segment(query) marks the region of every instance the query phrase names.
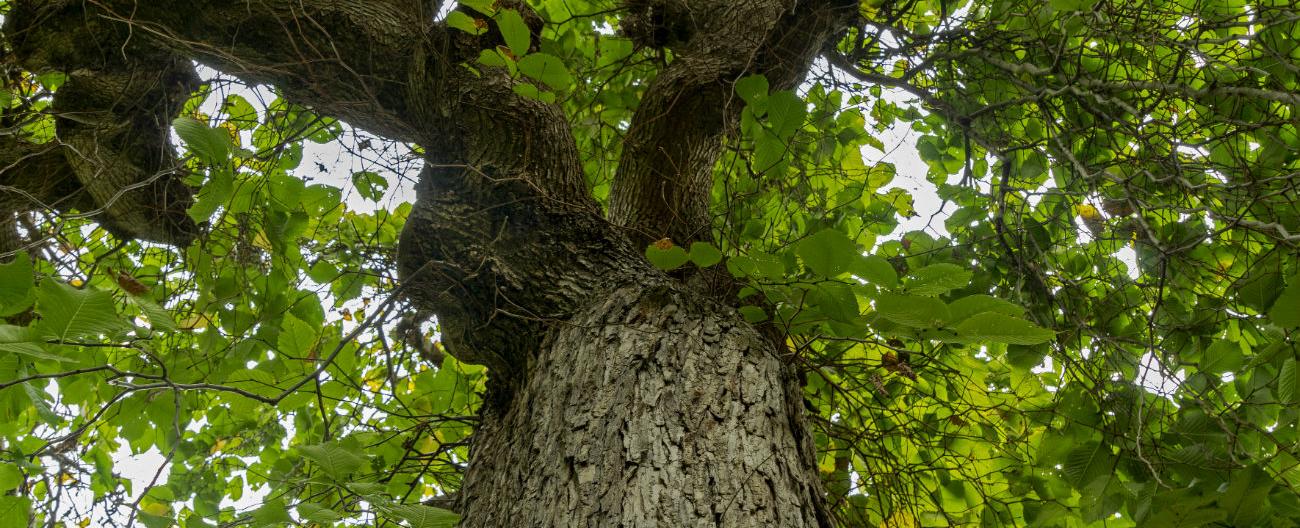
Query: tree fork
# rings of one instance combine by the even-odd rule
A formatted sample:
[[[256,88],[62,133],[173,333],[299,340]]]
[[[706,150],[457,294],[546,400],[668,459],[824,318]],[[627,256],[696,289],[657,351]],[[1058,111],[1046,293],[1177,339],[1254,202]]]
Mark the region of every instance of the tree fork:
[[[275,85],[295,102],[394,139],[417,142],[427,153],[414,207],[400,239],[399,269],[409,297],[439,317],[448,351],[460,360],[489,366],[492,390],[460,496],[465,526],[556,525],[829,526],[801,401],[801,389],[784,347],[756,332],[731,308],[705,298],[656,270],[640,255],[647,234],[678,233],[681,241],[707,238],[707,197],[719,141],[739,108],[731,99],[730,81],[752,72],[768,75],[777,89],[797,85],[815,53],[851,20],[853,3],[752,1],[739,6],[707,1],[683,3],[688,14],[738,12],[696,30],[679,58],[656,81],[633,120],[634,131],[615,180],[614,221],[633,227],[634,238],[602,216],[586,185],[572,134],[559,107],[516,95],[506,71],[483,67],[476,76],[458,65],[497,43],[492,32],[474,38],[432,22],[432,4],[412,1],[172,2],[89,0],[88,21],[111,24],[158,49],[206,63],[249,81]],[[677,153],[690,153],[687,174],[667,201],[641,203],[628,197],[658,190]],[[709,107],[727,109],[675,124],[657,117]],[[687,100],[672,79],[708,86]],[[689,222],[664,213],[692,209]],[[632,219],[654,219],[648,231]]]

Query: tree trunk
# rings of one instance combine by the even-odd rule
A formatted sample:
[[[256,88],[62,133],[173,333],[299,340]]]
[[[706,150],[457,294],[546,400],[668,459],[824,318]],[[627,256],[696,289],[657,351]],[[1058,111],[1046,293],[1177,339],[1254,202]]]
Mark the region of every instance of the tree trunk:
[[[515,79],[505,69],[475,65],[480,52],[504,44],[496,29],[473,36],[433,21],[439,3],[426,0],[165,1],[161,0],[25,0],[16,6],[5,31],[27,28],[24,62],[29,69],[77,69],[84,53],[49,54],[40,39],[59,31],[121,39],[124,59],[92,71],[81,85],[102,88],[125,72],[166,73],[198,60],[246,80],[276,85],[287,98],[389,138],[418,143],[427,154],[416,201],[400,239],[398,262],[405,295],[438,317],[446,350],[460,360],[490,368],[489,390],[460,497],[464,526],[829,526],[793,361],[781,340],[763,336],[728,307],[653,268],[642,255],[645,243],[667,235],[680,244],[710,237],[709,197],[719,146],[741,112],[731,85],[746,75],[766,75],[774,89],[796,87],[814,56],[856,17],[857,3],[846,0],[628,0],[626,21],[650,25],[629,33],[640,45],[673,49],[674,60],[647,89],[633,122],[612,189],[610,218],[605,218],[585,184],[580,154],[561,107],[515,94]],[[184,83],[143,84],[137,91],[165,103],[187,93]],[[536,36],[542,21],[520,0],[500,0],[492,5],[520,12]],[[163,132],[175,109],[164,103],[152,114]],[[122,186],[83,169],[82,184]],[[148,137],[156,148],[169,149],[166,133]],[[123,151],[143,150],[142,141],[118,146]],[[117,179],[148,180],[142,170]],[[137,115],[149,108],[129,107],[118,112]],[[141,224],[127,209],[116,216]]]
[[[659,277],[644,277],[644,281],[614,288],[547,335],[527,379],[504,408],[488,408],[476,434],[471,465],[462,488],[464,526],[594,526],[828,526],[810,441],[804,426],[800,391],[789,359],[727,307],[699,297]]]

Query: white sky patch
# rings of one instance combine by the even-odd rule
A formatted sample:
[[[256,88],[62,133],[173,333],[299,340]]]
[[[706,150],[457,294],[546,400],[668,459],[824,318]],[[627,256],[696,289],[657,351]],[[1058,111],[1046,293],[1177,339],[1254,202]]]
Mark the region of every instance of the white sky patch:
[[[1149,352],[1142,356],[1136,377],[1135,382],[1149,392],[1168,398],[1172,398],[1185,379],[1185,372],[1181,370],[1172,373],[1154,354]]]

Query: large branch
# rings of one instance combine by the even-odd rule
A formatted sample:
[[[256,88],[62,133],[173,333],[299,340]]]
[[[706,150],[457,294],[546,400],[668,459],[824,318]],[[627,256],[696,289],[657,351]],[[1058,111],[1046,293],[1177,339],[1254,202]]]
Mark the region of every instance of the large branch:
[[[413,301],[438,315],[448,351],[462,360],[489,365],[505,381],[527,364],[548,324],[564,319],[593,293],[592,284],[631,281],[614,270],[648,270],[648,265],[602,217],[586,186],[571,130],[558,106],[520,96],[512,89],[516,81],[503,69],[475,64],[480,52],[504,43],[488,18],[466,10],[489,25],[489,32],[475,36],[434,23],[432,4],[418,0],[169,1],[89,0],[89,18],[125,28],[139,47],[161,47],[250,81],[273,85],[292,101],[388,137],[418,143],[427,153],[415,204],[400,241],[399,264],[404,290]],[[502,0],[496,6],[520,11],[536,35],[542,21],[521,2]]]
[[[5,222],[12,222],[13,214],[41,208],[51,208],[52,196],[42,196],[40,192],[24,192],[25,182],[46,179],[67,183],[69,173],[79,185],[59,190],[72,193],[84,191],[90,200],[76,206],[121,236],[174,244],[187,244],[197,232],[196,224],[185,214],[193,196],[176,175],[178,163],[169,142],[170,122],[199,82],[190,61],[162,50],[130,46],[130,36],[119,28],[93,20],[88,23],[79,4],[65,1],[17,1],[5,20],[4,39],[18,65],[31,72],[61,72],[67,77],[49,105],[58,137],[47,145],[34,145],[14,136],[0,145],[0,159],[13,160],[0,170],[0,181],[8,185],[3,194]],[[46,190],[60,188],[43,182],[35,186]]]
[[[133,36],[154,45],[163,45],[179,53],[250,82],[273,85],[290,98],[313,108],[316,112],[337,117],[359,127],[397,140],[414,141],[418,127],[407,110],[412,94],[407,88],[424,46],[442,30],[433,22],[436,6],[428,0],[217,0],[195,1],[153,0],[86,0],[96,8],[94,15],[130,28]]]
[[[71,208],[82,209],[93,209],[94,205],[88,201],[61,146],[54,144],[37,145],[9,136],[0,136],[0,262],[6,261],[16,252],[25,248],[27,242],[20,237],[18,229],[18,215],[32,210],[48,210],[65,211]]]
[[[615,222],[629,227],[638,243],[667,237],[679,244],[710,238],[711,218],[709,210],[713,169],[721,151],[723,136],[734,126],[743,104],[731,91],[736,79],[753,73],[766,76],[773,90],[790,89],[801,83],[816,53],[849,24],[856,13],[856,3],[838,0],[749,0],[744,2],[657,0],[637,3],[628,32],[645,44],[673,47],[676,59],[651,83],[632,121],[611,191],[610,216]],[[655,27],[645,28],[646,20],[654,20]],[[682,39],[678,46],[671,39]]]

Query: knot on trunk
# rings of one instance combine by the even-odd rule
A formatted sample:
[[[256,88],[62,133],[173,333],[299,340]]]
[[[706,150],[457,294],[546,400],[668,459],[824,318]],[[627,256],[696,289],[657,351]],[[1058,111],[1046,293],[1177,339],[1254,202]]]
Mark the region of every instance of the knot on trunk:
[[[400,237],[398,256],[399,272],[407,295],[417,306],[437,314],[447,352],[464,362],[484,365],[493,371],[493,379],[508,384],[525,372],[551,326],[563,323],[593,295],[652,269],[621,235],[595,213],[552,200],[520,176],[430,161],[421,175],[416,202]]]

